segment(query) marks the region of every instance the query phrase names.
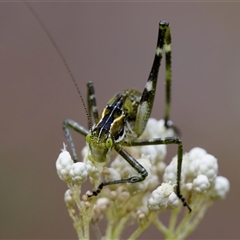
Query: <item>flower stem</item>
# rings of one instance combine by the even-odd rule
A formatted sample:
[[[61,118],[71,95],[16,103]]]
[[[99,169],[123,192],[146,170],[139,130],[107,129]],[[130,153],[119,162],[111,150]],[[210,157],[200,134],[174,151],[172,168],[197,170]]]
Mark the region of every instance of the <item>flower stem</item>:
[[[139,237],[142,232],[147,228],[148,228],[151,222],[152,221],[147,220],[149,221],[143,221],[145,222],[141,224],[132,234],[128,239],[133,240],[134,240],[138,237]]]
[[[153,223],[157,228],[159,231],[163,233],[166,238],[169,238],[170,234],[169,236],[169,231],[167,227],[159,220],[157,215],[155,213],[155,218],[153,219]]]
[[[174,231],[176,224],[179,212],[180,212],[181,206],[180,204],[176,209],[172,210],[172,211],[169,223],[169,230],[170,232],[174,232]]]

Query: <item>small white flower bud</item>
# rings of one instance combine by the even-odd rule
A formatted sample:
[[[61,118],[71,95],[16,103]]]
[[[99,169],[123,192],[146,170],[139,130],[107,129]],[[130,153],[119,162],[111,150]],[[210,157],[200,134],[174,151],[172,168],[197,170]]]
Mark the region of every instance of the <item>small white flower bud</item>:
[[[109,197],[111,200],[115,200],[117,196],[117,192],[115,191],[111,191]]]
[[[184,187],[184,190],[185,188],[188,192],[192,191],[193,187],[193,183],[186,183]]]
[[[66,147],[64,144],[64,147],[59,155],[58,160],[57,158],[56,165],[57,173],[60,179],[66,182],[70,182],[71,180],[70,171],[73,164],[73,160],[72,160],[70,155],[68,151],[67,152]]]
[[[96,205],[100,211],[100,212],[104,213],[102,212],[106,211],[110,203],[109,199],[107,198],[102,197],[98,199],[96,203]]]
[[[171,208],[177,206],[179,201],[178,202],[177,197],[174,191],[174,186],[169,183],[162,183],[162,185],[157,188],[157,189],[153,191],[148,201],[148,206],[150,210],[160,210],[165,209],[169,207]]]
[[[154,168],[152,168],[152,172],[157,175],[159,176],[163,175],[163,173],[166,167],[166,163],[165,163],[161,161],[157,163],[154,165]]]
[[[75,203],[74,199],[72,197],[70,189],[69,189],[65,192],[64,199],[64,200],[67,206],[69,207],[73,207]]]
[[[188,157],[186,158],[188,161],[187,168],[187,172],[188,176],[192,177],[190,178],[195,178],[198,174],[198,170],[199,166],[201,163],[201,157],[199,158],[192,158]]]
[[[159,180],[158,176],[150,172],[150,173],[147,180],[148,180],[148,190],[152,190],[156,188],[158,185],[159,187]]]
[[[176,182],[177,174],[177,159],[175,156],[172,161],[170,163],[165,169],[163,176],[164,183],[165,182],[171,182],[175,183]]]
[[[86,167],[86,169],[88,173],[89,177],[92,177],[90,178],[94,179],[95,184],[99,184],[100,175],[102,171],[103,165],[99,163],[96,163],[96,164],[89,160],[87,160],[85,161]]]
[[[145,220],[143,219],[147,216],[140,210],[138,210],[137,209],[136,216],[138,220],[139,221]]]
[[[156,160],[159,161],[163,161],[166,156],[167,152],[167,148],[166,145],[154,145],[156,150],[157,154]]]
[[[121,202],[126,202],[130,197],[130,193],[127,191],[118,191],[118,200]]]
[[[72,178],[72,180],[76,182],[77,183],[81,183],[85,181],[88,175],[88,173],[86,169],[86,164],[82,162],[78,162],[73,164],[71,170],[70,169],[70,174]]]
[[[212,192],[212,194],[211,194],[213,199],[223,199],[225,198],[227,193],[230,189],[230,184],[228,179],[222,176],[218,176],[215,180],[215,183],[214,188]]]
[[[93,216],[92,214],[93,219],[91,219],[95,222],[101,219],[102,219],[103,215],[106,211],[107,210],[110,203],[109,199],[107,198],[99,198],[93,208]]]
[[[145,155],[146,156],[148,156],[150,161],[154,164],[154,161],[155,163],[157,157],[157,153],[156,149],[154,145],[149,145],[141,147],[141,153]]]
[[[206,176],[208,179],[211,184],[215,179],[217,175],[218,171],[218,168],[217,159],[213,156],[209,154],[205,154],[201,159],[199,163],[198,170],[198,174],[202,174]]]
[[[198,147],[196,147],[194,148],[189,151],[189,158],[193,159],[200,158],[207,154],[206,150],[203,149]]]
[[[162,183],[160,187],[162,192],[165,197],[167,196],[168,197],[173,191],[174,193],[174,185],[171,185],[171,183]]]
[[[148,205],[149,209],[155,211],[153,210],[157,211],[159,210],[166,209],[167,205],[167,200],[165,199],[163,199],[162,195],[157,193],[153,191],[150,198],[149,197]]]
[[[162,161],[165,158],[166,154],[166,146],[164,145],[149,145],[141,147],[141,153],[145,155],[145,156],[149,156],[149,159],[153,165],[158,161]]]
[[[179,199],[175,193],[176,192],[172,192],[169,196],[168,201],[168,206],[171,208],[176,208],[179,204]]]
[[[90,208],[91,205],[89,201],[84,201],[84,204],[86,208]]]
[[[158,120],[153,118],[149,118],[148,122],[147,123],[146,127],[142,135],[141,134],[141,138],[152,138],[161,136],[162,137],[167,137],[174,136],[174,130],[170,128],[168,130],[165,126],[165,120],[163,119]]]
[[[210,184],[207,177],[204,175],[198,175],[193,181],[193,189],[197,192],[202,193],[206,191],[210,186]]]

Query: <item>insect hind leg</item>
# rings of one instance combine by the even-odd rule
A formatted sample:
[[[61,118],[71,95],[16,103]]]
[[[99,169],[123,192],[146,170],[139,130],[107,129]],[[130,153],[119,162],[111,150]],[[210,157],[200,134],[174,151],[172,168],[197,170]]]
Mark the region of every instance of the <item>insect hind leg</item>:
[[[134,130],[138,135],[139,136],[141,135],[145,128],[151,113],[155,95],[158,77],[158,74],[161,62],[165,41],[167,29],[169,28],[169,24],[168,23],[164,21],[160,21],[158,34],[157,45],[154,59],[152,67],[146,84],[142,94],[138,108]]]
[[[165,127],[173,129],[175,133],[179,136],[181,135],[179,128],[175,126],[171,120],[170,119],[170,115],[171,95],[171,91],[172,75],[172,71],[171,54],[172,50],[170,26],[166,30],[164,41],[164,45],[165,57],[166,61],[165,62],[165,102],[164,115]]]

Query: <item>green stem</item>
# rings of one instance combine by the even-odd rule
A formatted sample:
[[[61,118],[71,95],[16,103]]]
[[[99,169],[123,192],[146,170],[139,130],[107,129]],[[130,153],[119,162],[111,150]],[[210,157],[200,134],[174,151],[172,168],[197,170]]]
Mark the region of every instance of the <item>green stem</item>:
[[[120,203],[116,201],[115,201],[111,204],[113,205],[109,207],[110,210],[107,214],[108,222],[105,239],[118,239],[123,230],[126,225],[126,223],[128,220],[130,216],[130,214],[127,208],[128,208],[129,205],[128,204],[130,200],[133,201],[133,198],[129,198],[124,202]]]
[[[178,216],[179,213],[181,208],[181,205],[180,205],[175,209],[173,209],[171,215],[169,223],[169,232],[174,232]]]
[[[68,208],[68,211],[71,218],[73,222],[73,224],[78,236],[78,239],[83,239],[83,234],[81,230],[81,227],[79,225],[79,218],[75,215],[72,213],[73,208]]]
[[[156,214],[155,213],[155,218],[153,219],[153,223],[159,231],[163,233],[166,238],[169,238],[169,231],[167,227],[159,220]]]
[[[88,215],[86,211],[85,214],[84,213],[82,217],[83,221],[83,230],[85,239],[89,239],[89,224],[90,222],[88,220],[87,214]]]
[[[132,234],[128,239],[130,240],[134,240],[141,235],[144,230],[148,228],[153,219],[153,214],[151,218],[151,213],[147,218],[146,216],[146,220],[144,222],[140,223],[140,225]]]
[[[144,225],[145,226],[138,227],[128,239],[131,240],[135,240],[145,229],[149,226],[150,222]]]
[[[90,205],[87,209],[85,205],[84,207],[84,211],[82,216],[83,220],[83,222],[84,234],[86,239],[90,239],[90,237],[89,226],[92,219],[93,213],[93,208],[97,200],[97,198],[93,199],[92,200],[90,203]]]
[[[183,239],[185,238],[193,232],[196,227],[200,222],[204,216],[206,212],[206,211],[209,207],[211,205],[210,201],[209,203],[205,203],[198,206],[202,206],[199,209],[198,213],[197,214],[191,223],[191,225],[190,223],[186,229],[182,232],[181,237]]]
[[[200,196],[194,201],[194,205],[192,207],[192,212],[185,215],[184,217],[179,224],[175,232],[174,237],[179,239],[183,239],[179,237],[183,235],[185,236],[187,235],[182,233],[188,231],[187,229],[192,225],[191,224],[192,219],[194,219],[199,210],[202,206],[202,201],[204,198]]]
[[[120,236],[123,230],[126,225],[127,222],[129,218],[129,215],[125,216],[124,218],[120,218],[122,219],[117,223],[115,228],[113,232],[112,230],[112,238],[110,239],[119,239]]]

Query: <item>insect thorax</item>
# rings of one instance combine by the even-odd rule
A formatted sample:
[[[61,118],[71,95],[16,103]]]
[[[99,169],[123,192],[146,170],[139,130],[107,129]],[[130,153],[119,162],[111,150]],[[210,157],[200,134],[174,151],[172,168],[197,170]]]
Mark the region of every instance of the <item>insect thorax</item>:
[[[100,119],[92,131],[92,137],[96,139],[99,142],[105,142],[108,138],[112,139],[114,143],[118,143],[124,141],[130,141],[138,137],[134,132],[134,128],[137,112],[138,106],[140,101],[141,95],[138,91],[130,89],[117,94],[108,102],[106,107],[102,111]]]

